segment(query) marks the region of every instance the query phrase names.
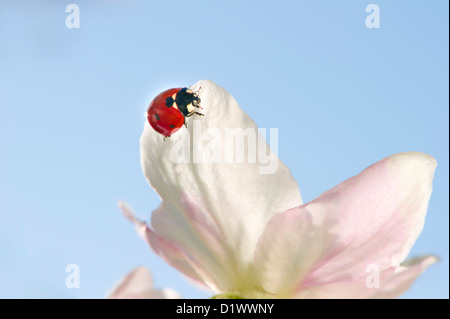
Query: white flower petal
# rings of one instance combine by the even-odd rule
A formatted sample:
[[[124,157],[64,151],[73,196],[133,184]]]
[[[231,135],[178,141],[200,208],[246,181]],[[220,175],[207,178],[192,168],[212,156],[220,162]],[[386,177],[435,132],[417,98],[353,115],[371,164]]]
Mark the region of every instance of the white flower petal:
[[[146,122],[141,141],[141,161],[145,176],[161,197],[163,202],[159,211],[152,215],[152,227],[155,233],[184,250],[201,264],[207,265],[216,286],[220,289],[238,288],[243,289],[257,284],[253,268],[253,255],[257,241],[270,217],[302,203],[299,189],[288,168],[270,151],[269,164],[256,157],[256,163],[229,163],[225,162],[230,153],[226,145],[225,139],[230,137],[228,129],[242,129],[253,133],[259,143],[258,151],[267,145],[263,137],[258,134],[257,126],[239,106],[233,97],[222,88],[207,80],[196,84],[191,88],[196,91],[201,87],[199,94],[205,117],[193,116],[187,120],[188,129],[183,128],[166,140]],[[205,137],[213,129],[222,139],[222,143],[214,143],[222,153],[222,163],[193,163],[197,146],[211,147],[210,139],[200,138],[199,133]],[[189,141],[189,149],[192,160],[186,163],[176,163],[181,158],[173,155],[175,151],[182,141]],[[194,203],[199,211],[187,211],[184,198]],[[278,169],[272,174],[261,174],[271,162]],[[206,217],[205,223],[199,221],[193,224],[189,217],[194,215]],[[256,143],[244,143],[244,155],[252,147]],[[224,276],[232,277],[225,286],[223,280]],[[212,242],[205,242],[205,238],[213,238]],[[207,235],[210,230],[215,234]],[[229,282],[234,286],[229,288]]]
[[[270,220],[259,241],[255,254],[255,269],[263,288],[267,291],[275,294],[280,298],[288,298],[292,297],[292,293],[296,288],[303,277],[315,264],[319,258],[324,256],[328,251],[326,247],[331,247],[333,240],[328,231],[329,228],[325,225],[326,221],[323,214],[313,214],[304,209],[299,208],[295,208],[285,212],[277,214]]]

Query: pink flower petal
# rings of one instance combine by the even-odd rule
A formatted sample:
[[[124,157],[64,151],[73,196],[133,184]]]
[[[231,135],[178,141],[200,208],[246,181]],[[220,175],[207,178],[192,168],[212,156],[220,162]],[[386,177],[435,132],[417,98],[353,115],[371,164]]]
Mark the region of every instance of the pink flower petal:
[[[157,290],[153,289],[152,277],[150,271],[145,267],[142,266],[135,269],[125,276],[110,292],[107,297],[109,299],[178,299],[181,297],[173,290],[168,288],[161,290]]]
[[[124,214],[135,226],[136,230],[140,237],[144,239],[150,246],[153,250],[171,265],[182,273],[195,284],[204,288],[210,280],[206,279],[210,277],[208,277],[203,267],[197,263],[181,249],[174,244],[157,235],[150,229],[146,223],[138,219],[130,206],[123,202],[119,202],[119,207]],[[214,284],[210,283],[210,289],[215,289]]]
[[[323,194],[313,201],[300,207],[275,216],[271,219],[258,244],[255,256],[258,276],[266,290],[283,295],[290,294],[308,296],[335,296],[336,293],[353,297],[363,297],[368,293],[365,281],[368,275],[366,268],[370,265],[376,265],[383,276],[388,276],[388,271],[395,268],[403,261],[422,229],[430,195],[433,175],[436,164],[434,158],[422,153],[409,152],[391,156],[371,166],[358,175],[344,182]],[[297,285],[288,282],[290,277]]]
[[[425,257],[418,258],[408,261],[395,269],[395,271],[381,284],[379,289],[376,289],[376,292],[369,297],[371,298],[378,299],[382,299],[395,298],[399,296],[403,293],[412,285],[416,278],[420,275],[430,266],[438,262],[438,258],[434,256],[423,256]]]
[[[366,274],[365,280],[355,282],[351,277],[345,278],[319,286],[312,287],[309,289],[301,289],[295,296],[296,298],[321,299],[348,298],[360,298],[387,299],[396,298],[407,290],[413,283],[416,278],[427,268],[439,260],[433,256],[424,256],[426,257],[417,258],[407,262],[399,266],[389,268],[380,272],[378,286],[369,286],[364,282],[368,280],[369,273]]]
[[[180,200],[183,207],[182,212],[183,219],[177,218],[180,213],[179,208],[163,203],[152,215],[152,226],[159,239],[176,246],[189,256],[190,262],[201,265],[204,270],[201,273],[208,276],[202,278],[203,282],[208,283],[212,290],[216,292],[224,291],[232,289],[243,289],[242,284],[247,284],[251,281],[253,284],[257,284],[255,277],[251,278],[239,278],[239,271],[236,267],[235,261],[231,258],[232,252],[227,250],[226,241],[226,237],[215,219],[201,204],[200,200],[193,201],[184,194]]]

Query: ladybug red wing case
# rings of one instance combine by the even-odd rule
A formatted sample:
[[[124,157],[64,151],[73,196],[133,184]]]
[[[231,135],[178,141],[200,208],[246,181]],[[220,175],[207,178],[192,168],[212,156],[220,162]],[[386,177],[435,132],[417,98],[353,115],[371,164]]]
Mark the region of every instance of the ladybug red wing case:
[[[168,99],[173,99],[173,96],[177,94],[181,89],[179,88],[173,88],[165,91],[161,93],[151,102],[147,112],[147,118],[151,126],[159,133],[166,137],[168,137],[172,134],[179,130],[184,123],[185,119],[183,115],[178,108],[173,107],[173,102],[168,106],[166,103]]]
[[[174,88],[165,91],[156,96],[150,104],[147,113],[147,118],[151,126],[159,133],[165,137],[169,137],[181,128],[185,122],[185,118],[194,115],[192,114],[204,115],[195,111],[200,107],[200,99],[197,93],[187,88]]]

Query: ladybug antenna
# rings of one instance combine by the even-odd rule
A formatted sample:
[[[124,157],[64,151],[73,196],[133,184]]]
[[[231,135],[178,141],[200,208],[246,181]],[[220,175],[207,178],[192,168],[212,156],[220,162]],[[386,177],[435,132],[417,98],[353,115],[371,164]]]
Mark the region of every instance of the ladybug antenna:
[[[200,91],[202,88],[202,86],[200,86],[196,92],[197,96],[199,96]],[[198,107],[198,108],[203,109],[199,104]],[[200,102],[200,97],[199,100]]]

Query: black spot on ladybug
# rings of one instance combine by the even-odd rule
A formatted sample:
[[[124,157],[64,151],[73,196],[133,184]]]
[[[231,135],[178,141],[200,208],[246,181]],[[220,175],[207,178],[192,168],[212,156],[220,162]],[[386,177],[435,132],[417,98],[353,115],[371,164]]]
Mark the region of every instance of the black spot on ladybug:
[[[160,116],[159,118],[158,114],[155,113],[154,115],[156,119],[156,120],[160,120]]]
[[[174,102],[176,101],[171,97],[169,97],[165,100],[167,101],[165,102],[167,107],[172,107]]]
[[[169,125],[170,128],[175,128],[175,125]]]

